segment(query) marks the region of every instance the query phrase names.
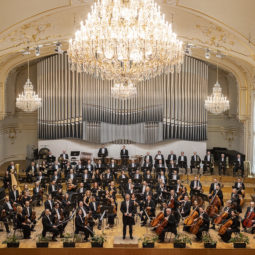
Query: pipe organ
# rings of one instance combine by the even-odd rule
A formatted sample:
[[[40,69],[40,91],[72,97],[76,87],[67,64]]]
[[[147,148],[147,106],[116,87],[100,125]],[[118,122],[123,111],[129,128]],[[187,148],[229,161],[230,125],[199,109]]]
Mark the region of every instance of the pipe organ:
[[[50,139],[73,138],[85,140],[89,142],[100,143],[112,142],[117,143],[144,143],[151,144],[168,139],[176,139],[200,141],[207,139],[207,116],[204,106],[204,100],[207,95],[208,79],[208,67],[206,63],[191,57],[186,57],[180,74],[175,73],[166,75],[162,75],[150,80],[137,84],[137,96],[131,99],[121,100],[111,97],[111,91],[112,81],[104,81],[98,78],[82,73],[72,72],[69,67],[67,55],[63,54],[51,56],[40,61],[37,65],[37,81],[38,93],[42,100],[42,106],[39,110],[38,121],[39,139]]]

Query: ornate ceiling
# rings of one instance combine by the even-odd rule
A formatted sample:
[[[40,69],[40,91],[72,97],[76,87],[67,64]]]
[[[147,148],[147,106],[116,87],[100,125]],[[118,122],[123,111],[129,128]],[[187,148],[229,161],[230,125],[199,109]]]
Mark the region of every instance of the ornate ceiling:
[[[255,4],[255,0],[156,0],[161,6],[162,12],[166,13],[166,18],[170,21],[174,20],[174,29],[180,38],[186,42],[194,44],[193,56],[203,59],[206,47],[215,52],[219,50],[226,56],[219,62],[220,66],[234,74],[239,85],[239,118],[243,120],[247,119],[250,115],[249,93],[253,85],[254,68],[255,64],[255,21],[254,16]],[[79,27],[79,23],[87,14],[93,1],[88,0],[1,0],[0,7],[0,102],[0,118],[4,116],[4,84],[9,71],[16,66],[26,61],[26,57],[22,56],[20,52],[26,47],[29,41],[30,47],[34,47],[40,44],[44,45],[41,51],[41,56],[49,55],[54,53],[54,42],[61,41],[65,50],[68,41]],[[220,60],[213,55],[209,62],[215,63]],[[36,58],[34,55],[29,57]]]

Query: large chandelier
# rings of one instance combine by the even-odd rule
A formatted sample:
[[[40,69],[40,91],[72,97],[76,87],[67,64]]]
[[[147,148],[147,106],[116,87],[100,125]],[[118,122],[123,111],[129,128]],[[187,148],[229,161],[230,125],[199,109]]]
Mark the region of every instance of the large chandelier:
[[[229,110],[230,106],[229,100],[222,94],[222,89],[218,81],[218,64],[217,66],[217,80],[213,88],[213,92],[212,95],[208,96],[206,100],[205,101],[205,109],[210,112],[214,114],[220,114],[228,110]]]
[[[160,8],[153,0],[99,0],[93,6],[85,22],[81,22],[80,30],[75,33],[75,38],[69,41],[68,55],[72,70],[80,72],[85,72],[107,80],[114,80],[116,84],[123,83],[135,83],[149,79],[161,74],[175,71],[180,72],[184,57],[182,43],[172,31],[172,27],[161,13]]]
[[[126,99],[134,97],[137,95],[137,89],[134,85],[134,84],[129,81],[128,83],[127,81],[123,83],[115,83],[111,89],[112,97],[116,98],[117,99]]]
[[[33,85],[30,80],[29,77],[29,60],[28,63],[28,78],[24,86],[24,90],[21,95],[20,93],[17,99],[16,97],[16,107],[26,112],[32,112],[38,109],[41,105],[41,98],[38,97],[38,96],[33,89]]]

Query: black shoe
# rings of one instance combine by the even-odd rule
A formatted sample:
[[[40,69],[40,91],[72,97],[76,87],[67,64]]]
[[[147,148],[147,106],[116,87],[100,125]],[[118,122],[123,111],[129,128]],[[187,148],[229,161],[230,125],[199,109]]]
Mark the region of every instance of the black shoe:
[[[84,242],[88,242],[89,240],[86,238],[84,238]]]
[[[123,240],[125,240],[125,236],[123,236]]]
[[[164,240],[159,240],[158,243],[164,243]]]
[[[53,242],[57,242],[57,239],[56,238],[52,238],[52,239]]]
[[[214,229],[215,231],[215,226],[213,226],[209,229]]]
[[[134,237],[130,236],[130,239],[133,240],[133,238]]]

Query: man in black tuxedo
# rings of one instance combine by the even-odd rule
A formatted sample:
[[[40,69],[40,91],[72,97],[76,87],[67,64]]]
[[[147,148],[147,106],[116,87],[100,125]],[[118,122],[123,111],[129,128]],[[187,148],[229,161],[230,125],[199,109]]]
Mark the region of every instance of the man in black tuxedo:
[[[78,164],[76,166],[76,174],[77,172],[80,176],[82,174],[85,168],[85,167],[80,160],[79,162],[78,160]]]
[[[12,186],[14,187],[10,190],[9,195],[10,201],[13,203],[17,203],[17,202],[19,198],[19,191],[17,190],[17,186],[15,185]]]
[[[197,156],[197,152],[194,152],[191,158],[190,165],[190,170],[192,174],[193,172],[193,168],[197,168],[199,173],[201,160],[199,156],[198,154]]]
[[[196,177],[195,175],[194,180],[191,181],[190,186],[190,196],[192,197],[194,193],[195,190],[200,190],[202,189],[202,185],[200,181],[199,182],[197,175]]]
[[[98,153],[98,157],[102,158],[102,161],[105,165],[105,159],[108,155],[108,152],[107,147],[106,149],[104,143],[99,150]]]
[[[242,176],[243,178],[244,172],[244,161],[242,159],[240,154],[237,154],[236,160],[234,161],[233,176],[236,175],[239,169],[241,170]]]
[[[137,170],[138,166],[138,164],[136,164],[134,159],[132,159],[131,162],[128,167],[129,175],[130,176]]]
[[[177,158],[173,151],[170,151],[170,154],[168,155],[167,162],[167,167],[170,168],[168,167],[170,163],[173,163],[175,166]]]
[[[226,159],[225,154],[221,154],[221,156],[218,163],[219,175],[222,175],[222,171],[225,176],[226,172]]]
[[[153,167],[152,161],[151,163],[149,159],[146,159],[142,167],[142,169],[144,172],[148,170],[151,171],[152,169],[152,165]]]
[[[111,172],[116,180],[117,178],[117,176],[118,166],[113,158],[112,160],[111,158],[111,161],[109,165],[107,166],[110,168]]]
[[[47,209],[51,212],[53,210],[54,204],[54,200],[53,202],[52,197],[50,194],[47,196],[47,200],[44,202],[45,210]]]
[[[28,166],[26,170],[27,182],[33,182],[33,177],[35,177],[37,173],[36,174],[37,170],[35,164],[35,162],[31,162],[30,166]]]
[[[148,161],[148,162],[152,164],[153,163],[153,159],[149,152],[148,151],[144,157],[144,162]]]
[[[42,223],[43,227],[42,236],[45,237],[46,233],[47,232],[51,232],[53,233],[52,240],[53,241],[57,241],[56,238],[58,234],[59,234],[58,229],[54,224],[53,226],[53,220],[50,216],[50,211],[51,210],[47,209],[46,208],[44,216],[42,218]]]
[[[233,187],[234,188],[236,188],[238,192],[238,194],[242,194],[245,189],[245,185],[244,184],[241,180],[242,179],[238,178]]]
[[[122,160],[122,165],[125,166],[126,166],[128,161],[129,155],[128,150],[127,150],[125,145],[124,144],[121,150],[120,155],[120,156]]]
[[[212,176],[213,173],[213,160],[211,154],[210,150],[209,152],[208,150],[207,155],[205,155],[203,165],[203,172],[204,174],[209,167],[209,169]]]
[[[218,196],[221,202],[221,206],[225,205],[224,204],[223,199],[223,193],[221,189],[220,190],[220,185],[218,184],[217,183],[216,188],[212,193],[211,195],[210,193],[208,197],[211,198],[215,196],[216,195]]]
[[[185,170],[185,174],[187,174],[187,158],[184,154],[184,152],[181,152],[181,156],[178,157],[178,167],[180,168],[184,168]]]
[[[132,237],[133,231],[132,226],[135,225],[134,216],[136,210],[135,209],[134,203],[130,200],[130,195],[128,194],[125,195],[125,199],[121,204],[120,212],[121,211],[123,215],[123,239],[127,238],[126,237],[126,229],[128,225],[129,227],[129,231],[130,239],[133,239],[133,235]]]
[[[183,218],[188,216],[190,213],[191,205],[191,201],[189,201],[189,197],[186,195],[185,194],[184,199],[183,201],[180,201],[182,205],[181,206],[180,212]]]
[[[255,207],[254,201],[251,201],[250,204],[250,206],[248,206],[243,220],[242,221],[242,225],[244,229],[245,233],[247,231],[246,228],[247,227],[243,225],[244,222],[246,218],[249,218],[252,213],[255,213],[255,210],[254,205]],[[255,227],[255,222],[253,222],[252,231],[252,233],[254,233]]]
[[[90,159],[87,161],[86,167],[85,165],[85,169],[87,169],[89,173],[92,173],[93,169],[94,169]]]
[[[218,178],[214,178],[213,183],[211,183],[209,191],[209,195],[210,194],[215,190],[216,190],[216,186],[219,185],[220,187],[220,184],[217,179]]]
[[[51,165],[55,162],[56,158],[53,154],[52,156],[52,152],[50,150],[49,153],[47,157],[47,162],[50,166]]]
[[[61,155],[60,153],[60,159],[61,157],[64,161],[68,161],[69,157],[69,156],[64,149]]]
[[[11,172],[15,173],[16,171],[15,166],[13,160],[7,168],[7,170],[10,174]]]
[[[81,209],[78,209],[78,213],[75,219],[75,234],[78,234],[79,232],[80,231],[84,233],[85,237],[84,236],[84,241],[88,241],[89,235],[93,236],[93,233],[91,228],[89,227],[91,226],[85,226],[85,219],[83,218],[82,211]]]
[[[159,164],[160,159],[163,165],[165,163],[163,153],[162,155],[161,151],[158,151],[156,155],[155,156],[154,161],[155,159],[155,165]]]
[[[148,219],[147,214],[150,217],[155,217],[155,208],[156,206],[153,200],[152,199],[151,195],[148,195],[146,198],[144,205],[143,212],[142,210],[141,217],[141,222],[142,220],[141,226],[145,226]],[[145,212],[146,210],[146,214]]]

